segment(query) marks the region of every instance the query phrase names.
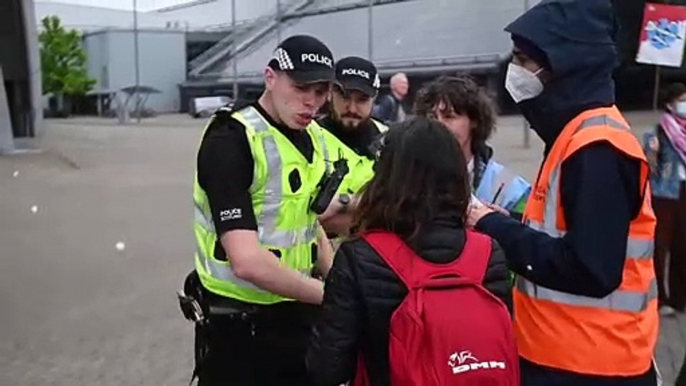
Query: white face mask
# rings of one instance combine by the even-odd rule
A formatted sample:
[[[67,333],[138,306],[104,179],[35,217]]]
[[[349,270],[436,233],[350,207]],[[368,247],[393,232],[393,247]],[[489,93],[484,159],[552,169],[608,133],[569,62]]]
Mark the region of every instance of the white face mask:
[[[678,101],[680,102],[676,102],[675,105],[674,109],[676,114],[683,118],[686,118],[686,101]]]
[[[513,63],[509,63],[506,75],[505,86],[506,89],[516,103],[526,100],[535,98],[542,93],[544,88],[543,84],[537,75],[542,71],[542,68],[534,73],[521,66]]]

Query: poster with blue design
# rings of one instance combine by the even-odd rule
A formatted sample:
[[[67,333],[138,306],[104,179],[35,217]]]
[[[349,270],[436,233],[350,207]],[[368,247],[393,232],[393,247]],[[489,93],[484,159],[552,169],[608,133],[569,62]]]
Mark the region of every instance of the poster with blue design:
[[[647,3],[644,12],[644,18],[640,37],[639,48],[636,61],[640,63],[676,67],[681,67],[683,59],[684,47],[684,41],[686,37],[686,6]]]

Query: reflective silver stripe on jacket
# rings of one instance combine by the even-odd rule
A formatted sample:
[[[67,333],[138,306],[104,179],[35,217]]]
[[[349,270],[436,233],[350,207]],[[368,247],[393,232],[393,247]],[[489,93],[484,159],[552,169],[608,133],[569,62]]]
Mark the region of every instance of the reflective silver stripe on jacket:
[[[200,225],[205,231],[209,232],[216,233],[214,226],[213,221],[211,217],[207,217],[202,209],[197,202],[194,201],[194,219],[195,223]]]
[[[653,258],[654,248],[654,239],[649,240],[629,237],[627,241],[626,254],[627,258],[640,260],[651,259]],[[564,231],[556,230],[553,232],[543,228],[545,227],[539,222],[531,220],[527,220],[527,225],[531,228],[548,234],[557,238],[563,237],[567,233]]]
[[[645,310],[649,302],[657,298],[657,284],[656,279],[652,279],[647,292],[628,291],[617,289],[604,298],[594,298],[566,293],[536,285],[522,276],[518,276],[516,284],[518,290],[530,297],[568,305],[598,308],[616,311],[633,312],[637,313]],[[562,237],[567,233],[557,228],[557,212],[560,188],[560,164],[553,171],[547,187],[543,219],[543,223],[527,219],[526,224],[533,229],[546,233],[553,237]],[[630,259],[644,260],[653,258],[654,240],[647,240],[633,237],[629,237],[627,241],[626,256]],[[627,126],[605,115],[585,119],[580,125],[577,131],[593,126],[606,125],[619,129],[628,130]]]
[[[640,292],[621,290],[616,290],[604,298],[595,298],[571,294],[550,289],[532,283],[520,275],[517,278],[516,283],[517,289],[528,296],[541,300],[545,300],[567,305],[598,308],[615,311],[633,312],[638,313],[646,310],[649,302],[657,298],[657,283],[655,278],[651,281],[648,292]]]
[[[576,130],[577,132],[583,129],[594,126],[601,126],[606,125],[617,129],[624,130],[630,130],[630,128],[624,124],[615,120],[607,115],[601,115],[599,116],[591,117],[581,122],[579,126]]]
[[[326,140],[324,132],[325,129],[320,125],[316,124],[317,128],[312,131],[316,131],[316,135],[319,142],[322,148],[322,154],[324,159],[325,167],[326,172],[331,173],[332,169],[333,162],[337,160],[332,159],[326,144]]]
[[[290,248],[297,245],[313,241],[316,237],[317,228],[315,224],[296,230],[277,230],[277,220],[283,199],[283,170],[280,153],[273,135],[262,135],[261,137],[268,166],[268,171],[262,211],[257,217],[258,231],[258,238],[261,244],[281,248]],[[263,134],[268,131],[269,125],[253,106],[240,111],[244,118],[254,129],[256,133]]]

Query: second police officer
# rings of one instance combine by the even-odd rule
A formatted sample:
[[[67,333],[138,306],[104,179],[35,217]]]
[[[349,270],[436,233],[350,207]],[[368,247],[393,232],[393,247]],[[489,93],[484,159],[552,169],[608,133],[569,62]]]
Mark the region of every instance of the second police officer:
[[[374,102],[380,87],[380,80],[377,69],[373,63],[360,57],[347,57],[338,61],[335,66],[337,82],[334,86],[329,101],[328,113],[317,122],[323,127],[328,151],[333,159],[342,158],[346,160],[349,171],[340,187],[337,197],[333,200],[329,208],[320,218],[322,224],[331,236],[346,234],[352,222],[351,208],[354,204],[356,196],[373,176],[373,166],[382,135],[388,130],[387,126],[371,117]]]

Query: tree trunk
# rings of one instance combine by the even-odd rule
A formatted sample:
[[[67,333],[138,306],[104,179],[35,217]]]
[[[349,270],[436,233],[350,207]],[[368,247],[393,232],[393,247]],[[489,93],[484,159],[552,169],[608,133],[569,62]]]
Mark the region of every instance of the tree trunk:
[[[71,96],[67,95],[63,95],[62,98],[63,98],[62,111],[62,116],[66,118],[71,116],[73,111],[73,99]]]

